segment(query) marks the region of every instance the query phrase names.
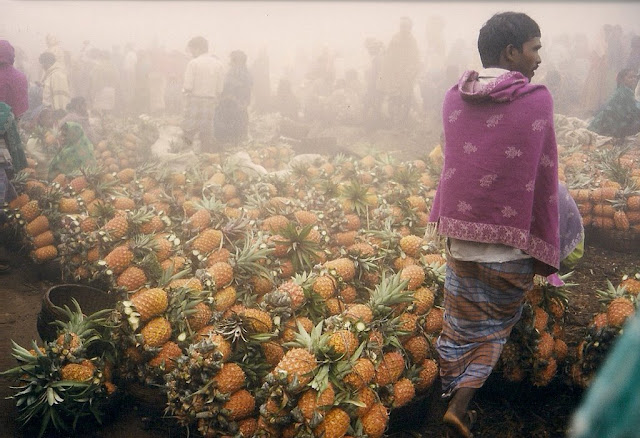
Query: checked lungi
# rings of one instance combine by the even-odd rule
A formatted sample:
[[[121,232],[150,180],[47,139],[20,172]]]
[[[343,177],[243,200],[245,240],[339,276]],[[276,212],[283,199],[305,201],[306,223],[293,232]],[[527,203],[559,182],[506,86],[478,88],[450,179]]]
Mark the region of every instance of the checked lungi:
[[[213,152],[214,130],[214,116],[217,103],[216,99],[212,97],[205,97],[188,95],[186,99],[185,106],[185,113],[182,126],[185,137],[192,142],[196,134],[199,134],[203,152]]]
[[[444,298],[444,320],[443,329],[436,343],[436,347],[440,357],[440,372],[444,396],[450,395],[459,387],[480,388],[488,378],[496,364],[513,327],[521,317],[525,292],[533,288],[534,260],[530,258],[500,263],[482,263],[456,260],[449,257],[447,264]]]

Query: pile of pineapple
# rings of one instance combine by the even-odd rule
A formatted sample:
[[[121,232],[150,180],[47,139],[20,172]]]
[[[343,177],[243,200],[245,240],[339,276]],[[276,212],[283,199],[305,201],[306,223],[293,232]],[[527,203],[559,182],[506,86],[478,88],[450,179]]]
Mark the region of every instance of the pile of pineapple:
[[[640,158],[637,146],[630,143],[624,144],[609,143],[596,148],[592,145],[586,146],[579,145],[572,148],[560,148],[561,173],[560,177],[566,182],[569,192],[574,199],[582,216],[583,222],[588,234],[590,228],[606,232],[615,231],[626,232],[629,237],[640,236]]]
[[[6,207],[11,229],[36,262],[58,261],[64,281],[88,284],[115,293],[119,300],[111,316],[115,328],[111,334],[117,353],[114,378],[125,386],[133,382],[167,393],[167,413],[204,436],[265,434],[274,436],[355,435],[383,436],[390,411],[429,391],[439,373],[433,343],[442,325],[442,289],[445,265],[441,242],[428,225],[429,200],[433,194],[435,176],[425,161],[396,162],[387,154],[358,158],[339,156],[293,162],[288,174],[253,175],[223,155],[204,154],[183,173],[157,162],[114,169],[123,162],[112,162],[49,181],[34,179],[34,172],[23,172],[15,182],[21,197]],[[265,168],[281,166],[268,161],[286,157],[287,147],[272,147],[251,155]],[[47,224],[36,229],[37,220]]]
[[[360,158],[340,155],[292,161],[293,152],[287,145],[254,145],[247,151],[252,160],[269,171],[264,174],[253,173],[225,154],[202,154],[183,171],[149,158],[148,149],[132,147],[134,136],[118,134],[98,144],[101,165],[47,181],[36,179],[33,169],[22,172],[15,180],[20,196],[4,209],[12,220],[4,232],[12,232],[36,263],[59,261],[63,281],[92,285],[115,294],[119,300],[111,315],[111,341],[116,347],[114,379],[126,387],[136,383],[165,394],[167,414],[203,436],[383,436],[391,411],[430,391],[439,372],[434,344],[443,322],[442,291],[446,266],[442,242],[427,219],[438,176],[437,163],[425,160],[397,161],[390,153],[372,153]],[[575,361],[563,337],[568,300],[565,288],[555,288],[541,280],[527,296],[523,317],[507,343],[498,370],[508,379],[544,386]],[[562,176],[573,190],[589,186],[584,159],[565,149]],[[628,201],[635,195],[631,175],[613,198]],[[632,208],[610,203],[631,218]],[[593,223],[593,203],[584,223]]]

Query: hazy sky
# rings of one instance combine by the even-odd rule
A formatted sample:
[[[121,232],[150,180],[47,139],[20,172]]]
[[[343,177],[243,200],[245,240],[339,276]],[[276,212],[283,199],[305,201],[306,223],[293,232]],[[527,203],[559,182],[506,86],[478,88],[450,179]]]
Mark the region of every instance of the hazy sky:
[[[346,55],[357,53],[366,59],[363,44],[364,39],[373,35],[387,43],[397,28],[400,16],[410,16],[414,23],[414,33],[420,45],[426,38],[426,26],[430,17],[437,16],[443,18],[445,41],[450,44],[459,37],[471,48],[475,48],[477,33],[482,24],[494,13],[507,10],[526,12],[538,22],[542,30],[543,46],[560,33],[583,33],[594,40],[603,24],[621,24],[626,31],[640,34],[640,3],[627,2],[611,3],[587,1],[563,2],[463,2],[459,1],[445,2],[392,2],[248,1],[209,2],[201,1],[22,1],[0,0],[0,36],[25,49],[34,58],[43,50],[46,33],[55,33],[65,49],[75,52],[80,48],[83,40],[89,40],[97,47],[109,49],[113,46],[133,42],[139,49],[155,43],[170,49],[184,50],[189,39],[198,33],[210,39],[212,51],[225,58],[232,49],[244,49],[250,56],[263,46],[269,48],[270,55],[291,59],[296,50],[316,48],[323,44],[342,49]]]

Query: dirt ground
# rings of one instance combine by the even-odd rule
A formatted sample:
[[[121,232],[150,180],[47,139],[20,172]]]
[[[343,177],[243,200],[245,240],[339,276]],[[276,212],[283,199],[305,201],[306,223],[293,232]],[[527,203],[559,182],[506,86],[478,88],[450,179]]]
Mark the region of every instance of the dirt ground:
[[[525,384],[510,384],[498,376],[492,376],[473,402],[473,407],[480,414],[473,432],[480,437],[525,437],[540,438],[565,436],[571,414],[579,403],[584,392],[557,379],[549,387],[537,389]],[[22,255],[8,253],[13,265],[11,272],[0,277],[0,371],[17,365],[15,359],[11,357],[11,340],[27,347],[33,338],[39,340],[36,324],[43,294],[55,282]],[[594,291],[606,288],[606,277],[616,282],[624,275],[640,271],[640,257],[636,255],[590,246],[588,240],[584,258],[575,270],[573,281],[580,284],[572,289],[567,326],[567,340],[570,347],[579,343],[590,318],[600,308]],[[179,437],[187,435],[170,420],[156,416],[132,397],[123,395],[118,401],[111,417],[101,426],[87,423],[77,436],[102,438],[147,437]],[[428,396],[392,414],[389,436],[419,436],[427,438],[443,437],[443,429],[440,422],[446,406],[435,387]],[[37,435],[37,431],[20,429],[14,419],[17,413],[13,400],[5,398],[13,394],[8,378],[0,377],[0,437],[30,438]]]

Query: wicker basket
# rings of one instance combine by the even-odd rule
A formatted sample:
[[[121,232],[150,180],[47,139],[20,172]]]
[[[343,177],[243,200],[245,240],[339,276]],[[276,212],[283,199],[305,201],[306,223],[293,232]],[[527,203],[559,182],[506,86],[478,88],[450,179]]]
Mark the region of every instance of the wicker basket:
[[[88,315],[104,309],[111,308],[115,305],[115,297],[100,289],[88,286],[76,284],[59,284],[48,289],[43,296],[41,308],[37,318],[37,329],[40,336],[43,341],[52,341],[55,337],[57,331],[57,327],[51,323],[57,320],[66,322],[66,316],[57,308],[63,308],[65,305],[74,310],[72,299],[75,298],[84,314]]]
[[[640,253],[640,234],[635,231],[629,231],[611,230],[593,227],[589,227],[585,229],[585,242],[586,244],[614,251],[626,253]]]

